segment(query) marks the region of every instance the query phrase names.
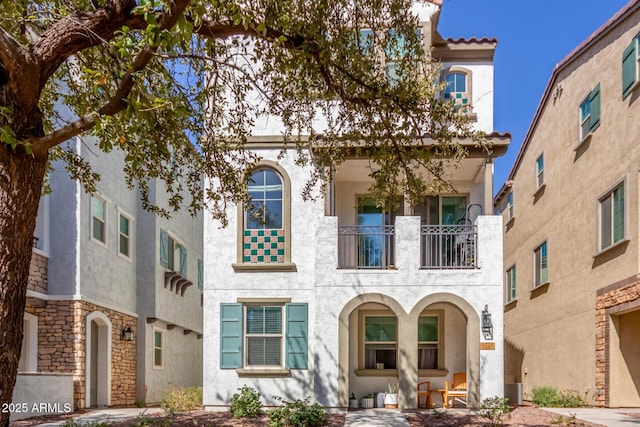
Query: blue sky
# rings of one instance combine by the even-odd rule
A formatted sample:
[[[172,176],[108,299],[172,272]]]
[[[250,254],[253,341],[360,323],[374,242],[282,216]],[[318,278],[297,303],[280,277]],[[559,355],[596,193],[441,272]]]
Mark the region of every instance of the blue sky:
[[[494,193],[499,189],[507,178],[524,138],[554,66],[620,9],[628,4],[629,0],[556,0],[552,2],[541,0],[444,0],[438,30],[444,38],[494,37],[498,39],[495,62],[494,130],[512,133],[512,142],[506,155],[495,161]]]

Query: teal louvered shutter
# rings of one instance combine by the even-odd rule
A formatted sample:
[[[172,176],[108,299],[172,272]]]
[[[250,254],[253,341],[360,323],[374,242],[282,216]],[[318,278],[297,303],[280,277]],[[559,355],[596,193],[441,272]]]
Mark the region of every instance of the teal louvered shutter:
[[[592,132],[599,127],[600,123],[600,114],[601,110],[600,101],[601,98],[600,93],[600,83],[593,89],[590,95],[590,121],[589,128],[590,132]]]
[[[162,267],[168,268],[169,262],[169,247],[168,249],[169,243],[168,234],[165,229],[160,229],[160,263]]]
[[[239,303],[220,303],[220,317],[221,321],[220,330],[220,369],[236,369],[242,367],[243,335],[243,306]]]
[[[180,250],[180,273],[183,277],[187,277],[187,250],[185,246],[181,245],[179,246]]]
[[[628,47],[623,51],[622,60],[622,98],[625,99],[631,92],[633,87],[636,82],[636,66],[637,68],[636,59],[636,46],[637,42],[635,38]]]
[[[202,290],[203,288],[203,263],[201,259],[198,259],[198,279],[197,277],[198,283],[198,288]]]
[[[286,352],[285,367],[292,369],[307,369],[308,365],[308,303],[289,303],[285,305],[286,309]]]

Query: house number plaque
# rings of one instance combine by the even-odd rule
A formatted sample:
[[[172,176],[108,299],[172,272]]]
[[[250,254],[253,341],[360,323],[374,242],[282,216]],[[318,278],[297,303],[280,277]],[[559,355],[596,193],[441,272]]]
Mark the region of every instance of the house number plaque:
[[[495,350],[495,342],[481,342],[480,345],[480,350]]]

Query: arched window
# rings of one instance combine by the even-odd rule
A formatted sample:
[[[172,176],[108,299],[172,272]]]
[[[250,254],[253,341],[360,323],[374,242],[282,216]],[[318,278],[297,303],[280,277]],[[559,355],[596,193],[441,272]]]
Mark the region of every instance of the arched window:
[[[456,66],[449,69],[444,76],[446,84],[444,91],[444,100],[447,101],[451,100],[464,113],[470,113],[472,95],[471,84],[471,71]]]
[[[295,266],[290,261],[290,226],[291,222],[290,207],[290,181],[285,171],[275,162],[263,160],[259,166],[253,170],[247,184],[250,201],[245,205],[239,207],[239,234],[240,238],[238,252],[238,264],[234,264],[234,269],[275,269],[281,271],[295,271]]]
[[[251,198],[251,203],[245,211],[246,229],[282,229],[283,223],[283,185],[280,177],[273,169],[262,168],[253,172],[248,184],[248,191]]]

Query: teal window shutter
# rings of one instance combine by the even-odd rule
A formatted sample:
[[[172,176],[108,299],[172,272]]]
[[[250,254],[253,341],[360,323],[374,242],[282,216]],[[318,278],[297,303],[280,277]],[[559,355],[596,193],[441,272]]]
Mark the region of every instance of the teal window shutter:
[[[185,246],[181,245],[180,246],[180,273],[183,277],[187,277],[187,250]]]
[[[600,94],[600,83],[593,89],[590,95],[590,120],[589,129],[591,133],[600,126],[600,112],[601,111],[600,102],[601,97]]]
[[[243,335],[243,306],[239,303],[220,303],[220,316],[221,320],[220,333],[220,369],[236,369],[242,367]]]
[[[285,305],[286,311],[286,351],[285,368],[296,369],[307,369],[308,365],[308,303],[289,303]]]
[[[165,229],[160,229],[160,263],[162,267],[168,268],[169,263],[168,258],[169,260],[169,247],[168,249],[169,243],[168,234]]]
[[[628,47],[623,51],[622,60],[622,98],[625,99],[631,92],[633,87],[636,82],[636,44],[637,42],[635,38]]]
[[[203,288],[203,263],[201,259],[198,259],[198,287],[201,291]]]

